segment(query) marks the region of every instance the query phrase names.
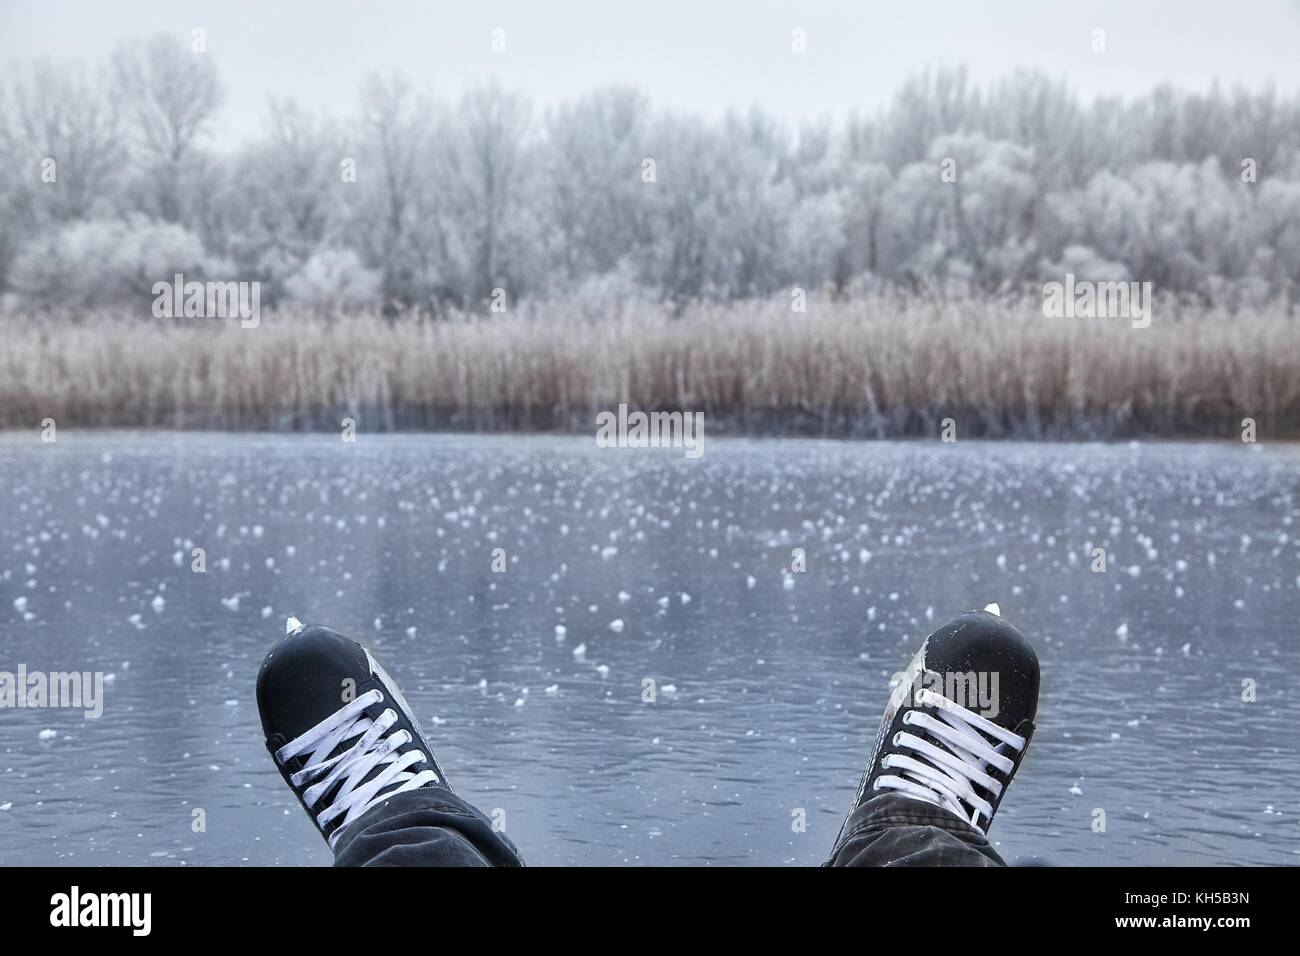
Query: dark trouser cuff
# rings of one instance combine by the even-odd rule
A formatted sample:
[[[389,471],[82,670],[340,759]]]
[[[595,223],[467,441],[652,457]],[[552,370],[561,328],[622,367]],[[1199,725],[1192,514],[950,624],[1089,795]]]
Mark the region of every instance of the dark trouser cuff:
[[[501,833],[494,831],[488,817],[446,788],[427,787],[399,794],[371,808],[345,830],[334,849],[336,866],[523,866],[523,861],[513,843]]]
[[[832,866],[1005,866],[1003,860],[991,846],[983,833],[948,810],[892,792],[884,792],[865,801],[850,814],[828,864]]]

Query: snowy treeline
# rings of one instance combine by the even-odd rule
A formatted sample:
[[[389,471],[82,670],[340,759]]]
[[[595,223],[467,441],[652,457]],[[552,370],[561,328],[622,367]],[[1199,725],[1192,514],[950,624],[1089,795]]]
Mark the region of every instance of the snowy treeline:
[[[120,46],[104,64],[10,64],[0,82],[0,253],[0,291],[10,306],[23,310],[148,302],[152,283],[182,271],[187,278],[262,281],[264,303],[365,307],[478,308],[500,288],[506,300],[573,293],[620,300],[736,299],[804,288],[838,294],[898,286],[989,289],[1061,278],[1127,278],[1233,305],[1296,295],[1300,271],[1300,95],[1215,88],[1205,95],[1164,88],[1133,99],[1082,102],[1063,82],[1022,71],[979,89],[959,70],[923,73],[902,85],[887,108],[872,115],[813,119],[794,129],[753,108],[712,120],[656,108],[639,90],[611,87],[544,111],[518,93],[484,85],[448,103],[396,76],[371,77],[346,115],[322,115],[287,100],[272,100],[258,140],[232,149],[220,141],[221,85],[215,63],[178,40],[158,37]]]

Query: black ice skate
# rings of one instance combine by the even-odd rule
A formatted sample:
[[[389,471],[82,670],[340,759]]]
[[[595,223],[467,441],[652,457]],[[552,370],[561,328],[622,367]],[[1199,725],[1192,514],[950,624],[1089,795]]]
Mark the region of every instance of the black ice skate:
[[[852,809],[880,793],[891,792],[947,809],[985,834],[1022,759],[1034,729],[1039,685],[1039,668],[1036,654],[1024,636],[1001,617],[997,604],[983,610],[967,612],[946,623],[927,638],[891,696]]]
[[[305,626],[290,617],[287,635],[267,654],[257,677],[257,700],[267,745],[279,770],[332,848],[346,827],[373,806],[398,793],[426,787],[449,787],[411,710],[393,680],[363,646],[324,626]]]

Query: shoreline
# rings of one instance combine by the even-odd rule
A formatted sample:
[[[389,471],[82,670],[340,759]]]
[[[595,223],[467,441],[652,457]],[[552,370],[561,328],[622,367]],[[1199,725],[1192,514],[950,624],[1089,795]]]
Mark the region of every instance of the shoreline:
[[[67,437],[143,436],[152,439],[220,438],[309,440],[339,440],[340,429],[242,429],[192,426],[178,427],[104,425],[59,428],[57,442],[41,442],[41,427],[0,427],[0,443],[62,444]],[[1062,434],[1049,437],[1008,434],[967,436],[951,444],[1012,445],[1093,445],[1112,448],[1130,445],[1256,446],[1263,448],[1300,448],[1300,436],[1260,437],[1254,442],[1243,442],[1237,437],[1212,435],[1136,433],[1119,437],[1103,437]],[[358,443],[369,439],[436,438],[447,439],[478,438],[527,441],[531,439],[584,439],[598,449],[595,429],[518,430],[503,427],[493,430],[463,428],[370,430],[358,429]],[[718,431],[705,431],[705,441],[750,442],[822,442],[840,444],[917,445],[934,442],[943,443],[937,435],[921,434],[850,435],[785,432]],[[681,449],[668,446],[662,448],[611,446],[614,450],[675,452]]]

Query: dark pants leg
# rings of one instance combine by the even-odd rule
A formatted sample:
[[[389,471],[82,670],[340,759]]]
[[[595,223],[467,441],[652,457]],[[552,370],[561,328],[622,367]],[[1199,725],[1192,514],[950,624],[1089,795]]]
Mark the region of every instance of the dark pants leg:
[[[981,832],[946,809],[891,793],[885,792],[866,801],[849,815],[828,865],[836,866],[1006,866]]]
[[[494,831],[488,818],[464,800],[446,789],[427,787],[397,795],[371,808],[346,830],[334,849],[336,866],[412,866],[435,867],[460,866],[523,866],[523,861],[514,845],[502,834]]]

